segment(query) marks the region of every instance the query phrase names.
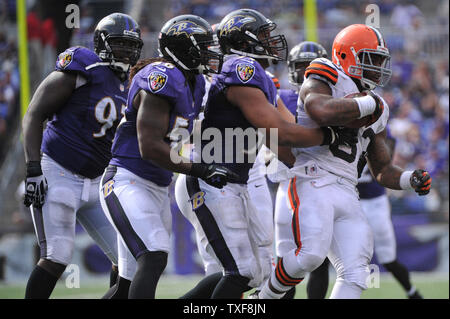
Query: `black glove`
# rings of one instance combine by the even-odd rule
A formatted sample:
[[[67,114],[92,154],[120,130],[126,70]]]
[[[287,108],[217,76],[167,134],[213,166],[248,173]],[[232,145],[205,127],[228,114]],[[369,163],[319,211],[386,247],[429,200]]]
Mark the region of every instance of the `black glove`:
[[[383,102],[378,95],[377,95],[371,91],[368,91],[368,95],[369,95],[375,99],[376,105],[375,111],[370,115],[370,120],[366,127],[369,126],[377,121],[382,114],[384,110],[384,106]]]
[[[27,171],[25,183],[25,192],[24,203],[27,208],[32,204],[36,208],[40,208],[43,206],[45,199],[45,195],[48,189],[47,182],[42,172],[41,166],[39,161],[31,161],[26,164]]]
[[[228,183],[226,182],[238,183],[243,181],[240,176],[225,167],[213,164],[209,164],[193,163],[189,175],[203,179],[206,183],[212,186],[220,189]]]
[[[410,182],[416,193],[420,196],[425,195],[429,193],[431,188],[431,183],[432,179],[428,172],[424,170],[420,169],[416,169],[412,174],[410,178]]]
[[[330,146],[344,145],[350,147],[354,146],[358,141],[357,133],[358,135],[358,129],[342,127],[333,127],[330,126],[326,127],[320,127],[324,133],[324,137],[323,141],[321,145],[332,145]]]

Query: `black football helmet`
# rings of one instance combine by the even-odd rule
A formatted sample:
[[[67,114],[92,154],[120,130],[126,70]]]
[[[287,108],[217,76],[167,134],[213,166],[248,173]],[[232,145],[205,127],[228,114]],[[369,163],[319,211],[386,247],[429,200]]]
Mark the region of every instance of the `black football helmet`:
[[[220,73],[223,62],[223,55],[217,51],[218,43],[214,40],[213,31],[209,23],[201,17],[194,15],[181,15],[171,19],[165,23],[160,32],[159,37],[159,49],[160,55],[172,61],[179,67],[187,71],[197,74]]]
[[[307,68],[311,61],[317,58],[327,58],[327,52],[322,45],[315,42],[309,41],[305,41],[298,44],[292,48],[289,54],[288,59],[288,74],[289,82],[294,85],[298,85],[303,83],[305,69]]]
[[[217,32],[221,49],[226,54],[237,54],[258,59],[287,60],[287,42],[284,35],[277,35],[271,36],[271,32],[276,29],[276,24],[257,11],[252,9],[240,9],[232,12],[225,16],[219,24]]]
[[[97,25],[94,32],[94,50],[102,60],[109,63],[109,65],[113,70],[125,73],[130,69],[130,67],[136,64],[140,56],[143,43],[140,36],[140,29],[137,23],[131,16],[120,13],[112,13],[101,20]]]

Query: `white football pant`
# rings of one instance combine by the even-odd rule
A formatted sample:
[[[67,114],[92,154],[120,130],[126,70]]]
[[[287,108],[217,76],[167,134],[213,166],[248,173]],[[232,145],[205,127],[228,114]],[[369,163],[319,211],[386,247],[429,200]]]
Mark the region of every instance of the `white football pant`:
[[[40,257],[65,265],[69,264],[72,258],[74,247],[76,219],[80,223],[91,237],[99,246],[114,265],[118,265],[117,255],[116,232],[103,213],[99,202],[98,189],[101,177],[91,179],[75,174],[61,166],[47,155],[43,154],[41,162],[42,170],[48,184],[48,191],[45,197],[45,203],[41,209],[32,208],[32,217],[40,249]]]

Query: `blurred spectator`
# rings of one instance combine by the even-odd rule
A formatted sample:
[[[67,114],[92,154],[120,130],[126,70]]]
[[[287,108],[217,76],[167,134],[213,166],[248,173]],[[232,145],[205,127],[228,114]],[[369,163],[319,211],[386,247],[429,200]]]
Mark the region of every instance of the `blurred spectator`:
[[[42,56],[42,73],[41,78],[45,77],[54,70],[55,66],[55,61],[57,54],[56,50],[58,41],[54,23],[53,19],[47,18],[42,22],[41,27]]]
[[[30,92],[34,92],[37,87],[41,81],[43,65],[40,61],[43,61],[43,54],[41,24],[42,24],[40,16],[41,16],[37,9],[39,6],[34,6],[27,15],[27,29],[28,41],[29,61],[38,61],[41,63],[29,63]]]
[[[15,34],[11,35],[11,22],[7,20],[11,19],[11,11],[16,9],[10,1],[0,1],[0,22],[2,23],[2,27],[0,31],[0,166],[6,151],[5,146],[11,132],[10,128],[15,126],[13,119],[18,115],[18,98],[19,84],[17,62],[17,51],[15,42],[16,40]]]
[[[423,15],[421,11],[414,3],[414,1],[408,0],[401,0],[394,8],[391,17],[391,24],[396,27],[403,29],[410,29],[422,19]]]

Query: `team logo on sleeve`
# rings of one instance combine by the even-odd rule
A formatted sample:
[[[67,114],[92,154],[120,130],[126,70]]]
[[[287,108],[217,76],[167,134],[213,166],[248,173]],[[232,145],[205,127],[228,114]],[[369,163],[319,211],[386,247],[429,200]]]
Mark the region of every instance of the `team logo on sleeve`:
[[[73,52],[71,51],[65,51],[58,56],[58,60],[57,63],[59,67],[63,69],[65,68],[72,62],[73,58]]]
[[[236,67],[236,72],[238,77],[241,82],[246,83],[250,81],[253,77],[255,72],[255,68],[252,64],[243,62],[239,63],[238,63]]]
[[[164,73],[158,71],[155,71],[151,72],[148,78],[149,87],[152,93],[156,93],[163,89],[166,83],[167,83],[168,75]]]

